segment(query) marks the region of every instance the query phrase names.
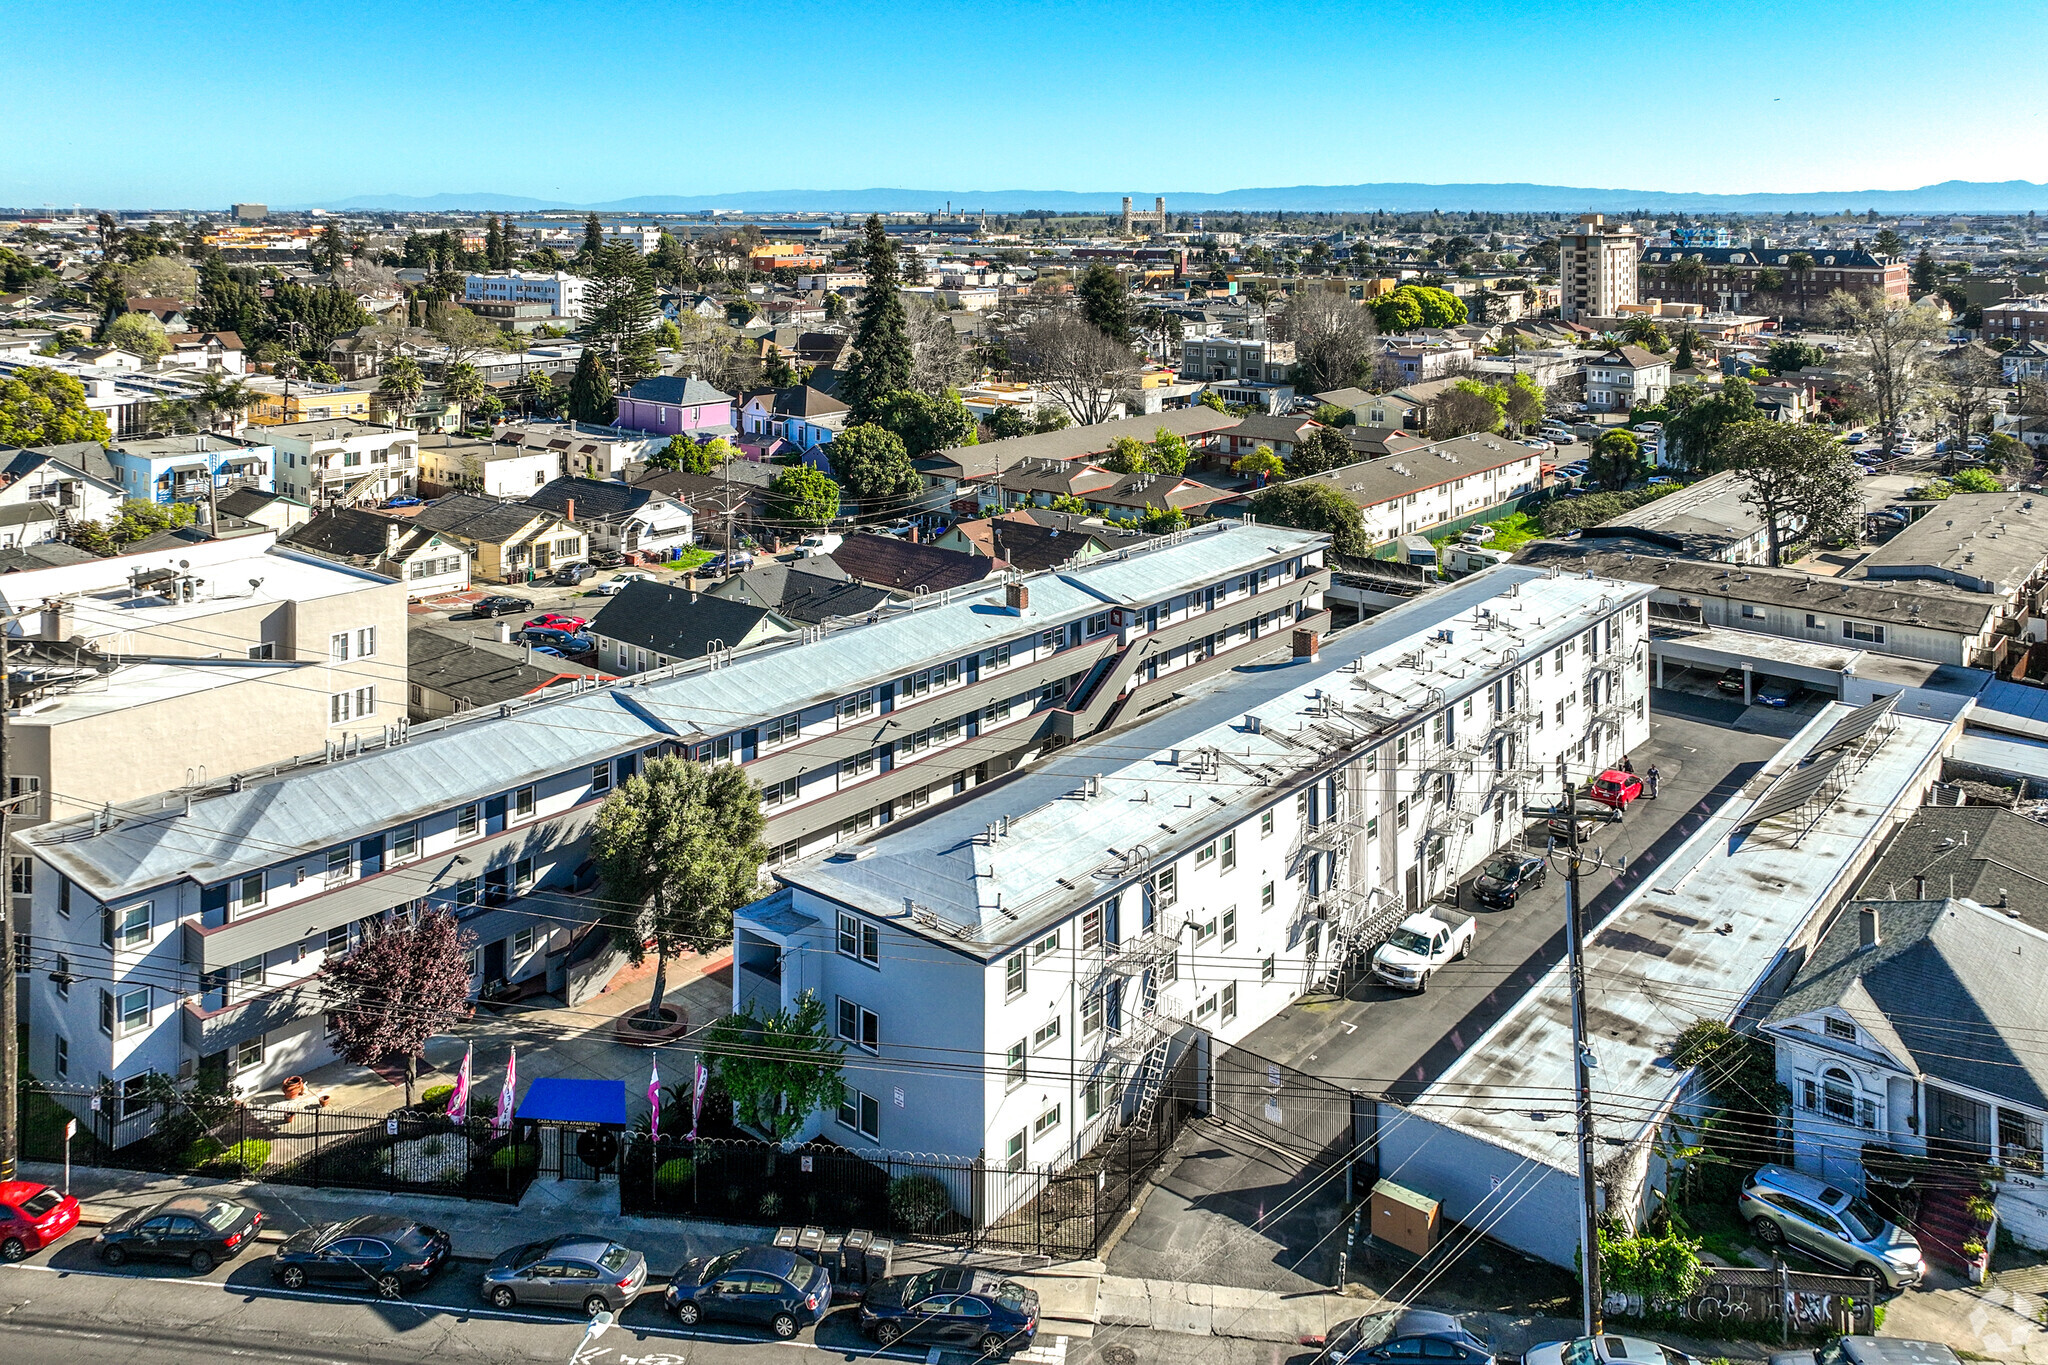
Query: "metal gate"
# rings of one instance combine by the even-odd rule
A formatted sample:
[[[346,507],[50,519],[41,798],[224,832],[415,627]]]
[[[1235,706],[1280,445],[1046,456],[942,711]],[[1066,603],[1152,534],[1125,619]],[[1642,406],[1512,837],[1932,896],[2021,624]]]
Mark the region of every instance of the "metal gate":
[[[1353,1092],[1238,1047],[1220,1046],[1214,1049],[1211,1073],[1211,1113],[1225,1123],[1231,1124],[1286,1152],[1305,1165],[1320,1167],[1351,1158],[1353,1147]]]

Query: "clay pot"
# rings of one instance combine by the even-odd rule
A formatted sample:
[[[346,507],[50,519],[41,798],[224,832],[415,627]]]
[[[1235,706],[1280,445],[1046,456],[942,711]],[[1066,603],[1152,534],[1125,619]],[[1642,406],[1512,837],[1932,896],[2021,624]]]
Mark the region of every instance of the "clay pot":
[[[299,1098],[305,1093],[306,1085],[302,1076],[290,1076],[283,1082],[283,1096],[288,1100],[295,1100]]]

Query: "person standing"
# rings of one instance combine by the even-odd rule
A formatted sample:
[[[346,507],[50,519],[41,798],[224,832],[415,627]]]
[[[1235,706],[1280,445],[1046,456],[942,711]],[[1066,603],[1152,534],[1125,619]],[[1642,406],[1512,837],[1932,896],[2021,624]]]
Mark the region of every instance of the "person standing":
[[[1646,795],[1649,799],[1656,800],[1659,777],[1659,771],[1656,765],[1652,764],[1648,769],[1646,775]]]

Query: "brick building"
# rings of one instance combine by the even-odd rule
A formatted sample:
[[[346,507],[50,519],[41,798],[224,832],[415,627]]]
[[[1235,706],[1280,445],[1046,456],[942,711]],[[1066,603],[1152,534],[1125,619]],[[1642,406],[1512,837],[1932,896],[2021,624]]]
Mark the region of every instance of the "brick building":
[[[1855,294],[1878,292],[1902,302],[1908,298],[1908,265],[1902,261],[1887,260],[1860,249],[1833,249],[1668,247],[1655,245],[1644,248],[1639,261],[1638,296],[1700,305],[1710,312],[1743,312],[1800,317],[1812,315],[1836,289]]]

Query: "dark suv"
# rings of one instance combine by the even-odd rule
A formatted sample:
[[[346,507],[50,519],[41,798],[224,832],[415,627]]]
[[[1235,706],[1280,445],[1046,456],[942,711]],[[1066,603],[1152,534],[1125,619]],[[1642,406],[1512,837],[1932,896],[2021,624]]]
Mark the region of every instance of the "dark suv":
[[[1498,908],[1510,908],[1515,905],[1520,894],[1543,884],[1547,876],[1547,864],[1543,858],[1535,855],[1509,852],[1500,855],[1487,864],[1473,886],[1474,898],[1481,903]]]
[[[297,1289],[317,1280],[347,1286],[373,1288],[387,1298],[426,1282],[446,1265],[451,1253],[451,1239],[446,1232],[396,1216],[373,1215],[304,1230],[285,1241],[273,1258],[272,1276],[286,1288]]]
[[[831,1286],[828,1272],[788,1250],[755,1245],[711,1259],[697,1258],[685,1263],[672,1277],[663,1302],[686,1327],[710,1319],[765,1325],[779,1338],[793,1338],[803,1326],[820,1320],[831,1307]]]

